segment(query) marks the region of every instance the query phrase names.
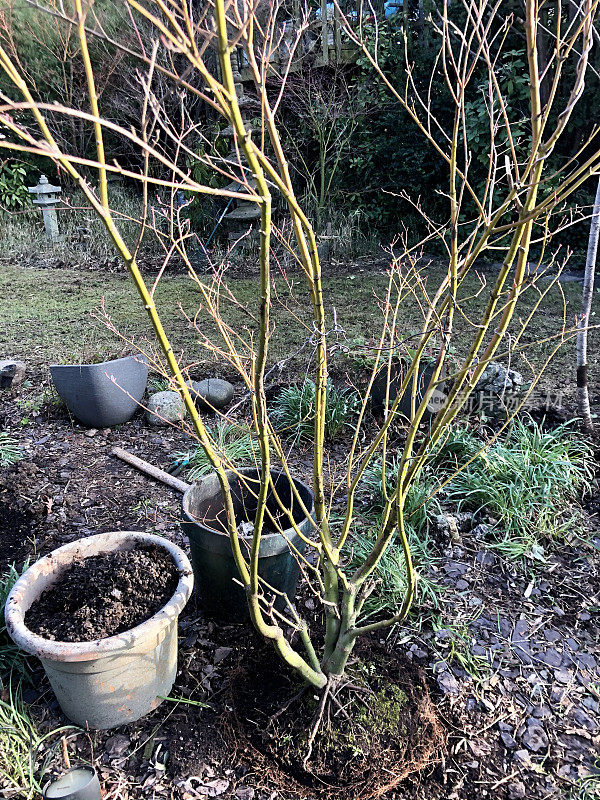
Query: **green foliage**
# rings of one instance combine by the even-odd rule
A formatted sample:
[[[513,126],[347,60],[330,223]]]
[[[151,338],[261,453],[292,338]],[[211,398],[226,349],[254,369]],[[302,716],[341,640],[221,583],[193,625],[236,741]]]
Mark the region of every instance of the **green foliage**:
[[[45,734],[40,733],[33,719],[28,705],[23,701],[20,684],[9,686],[8,699],[0,699],[0,796],[7,798],[19,798],[19,800],[30,800],[41,795],[42,789],[40,782],[60,742],[60,734],[73,729],[72,725],[58,728]]]
[[[431,568],[435,562],[429,531],[436,515],[442,512],[436,496],[429,498],[437,489],[437,480],[431,475],[420,482],[411,486],[408,492],[404,508],[405,518],[405,529],[411,550],[414,566],[419,577],[417,588],[422,602],[426,600],[436,606],[441,588],[431,577]],[[367,616],[396,612],[403,602],[407,586],[405,559],[397,536],[385,551],[376,570],[377,586],[365,603],[364,611]],[[362,498],[372,519],[372,515],[378,516],[383,506],[383,484],[384,478],[382,464],[381,460],[372,462],[365,471],[361,485],[364,492]],[[352,537],[350,544],[353,562],[358,566],[368,556],[376,537],[376,526],[370,527],[368,519],[365,524],[360,526]],[[396,479],[397,462],[393,461],[385,470],[386,493],[393,492]]]
[[[282,390],[274,402],[272,411],[278,427],[281,432],[307,439],[313,438],[314,434],[315,406],[315,383],[307,378],[304,383],[288,387]],[[328,385],[327,402],[325,417],[325,435],[327,439],[332,439],[339,435],[345,428],[351,426],[353,418],[357,415],[360,405],[360,400],[358,394],[350,389],[338,389],[330,381]]]
[[[469,461],[478,454],[485,444],[483,440],[476,436],[470,427],[457,426],[449,429],[444,437],[437,444],[428,457],[428,465],[441,470],[447,475],[452,473],[461,468]]]
[[[368,703],[361,706],[356,716],[356,721],[367,729],[392,736],[397,735],[399,727],[401,714],[408,701],[406,693],[399,687],[390,683],[382,688],[371,696]]]
[[[596,761],[595,768],[597,771],[579,778],[569,797],[569,800],[600,800],[600,763]]]
[[[9,161],[0,166],[0,206],[9,211],[20,209],[28,205],[30,200],[29,192],[25,186],[27,171],[21,162]]]
[[[240,425],[219,420],[213,427],[207,426],[207,431],[213,442],[220,457],[224,460],[226,464],[238,467],[254,465],[259,457],[259,445],[257,439],[246,425]],[[213,468],[202,446],[198,444],[192,452],[176,454],[176,459],[184,461],[189,458],[186,468],[186,477],[191,481],[195,481],[212,472]]]
[[[21,451],[18,442],[6,432],[0,432],[0,467],[8,466],[18,461],[21,457]]]
[[[432,626],[436,635],[433,641],[436,651],[436,658],[446,663],[456,663],[470,675],[473,680],[478,681],[490,675],[490,662],[484,657],[471,652],[472,640],[472,634],[469,628],[468,620],[457,621],[453,619],[445,621],[439,613],[432,621]]]
[[[523,145],[528,143],[523,138],[527,129],[527,120],[529,96],[529,83],[525,50],[521,48],[503,52],[502,62],[496,65],[495,73],[508,115],[512,122],[512,135],[514,140]],[[467,127],[467,133],[471,147],[481,165],[487,170],[489,162],[490,123],[489,90],[486,80],[482,80],[476,87],[475,97],[466,103],[465,107]],[[496,138],[496,145],[501,151],[509,146],[505,129],[501,128]],[[494,101],[494,115],[497,119],[501,111],[496,95]]]
[[[12,641],[8,634],[4,620],[3,612],[0,618],[0,688],[10,682],[15,683],[29,677],[30,670],[27,657]],[[10,565],[0,577],[0,609],[3,609],[10,592],[20,575],[14,565]],[[28,563],[24,566],[23,571],[27,568]]]
[[[148,379],[147,386],[147,392],[151,394],[169,390],[170,388],[170,384],[169,379],[161,375],[150,375]]]
[[[546,431],[532,420],[524,421],[516,420],[505,439],[495,442],[463,470],[454,476],[446,488],[447,499],[459,508],[487,514],[494,520],[494,533],[500,536],[496,546],[510,556],[519,556],[532,551],[541,536],[553,536],[570,530],[580,517],[569,507],[581,490],[589,488],[591,479],[591,449],[585,441],[575,436],[569,424],[564,424],[552,430]],[[474,444],[470,443],[467,448],[463,447],[462,454],[473,451]],[[468,440],[463,431],[460,435],[462,443]]]
[[[431,567],[435,562],[430,530],[435,517],[442,513],[441,499],[457,509],[483,513],[494,521],[492,544],[510,558],[540,554],[539,537],[563,533],[575,525],[580,516],[569,507],[579,492],[589,486],[591,479],[591,451],[588,444],[575,436],[569,423],[547,431],[532,420],[516,420],[505,437],[484,449],[486,442],[465,426],[452,428],[431,454],[419,482],[410,487],[404,507],[406,532],[419,578],[418,587],[422,597],[436,605],[440,588],[430,577]],[[376,569],[377,586],[365,605],[366,615],[392,613],[401,605],[406,587],[406,570],[401,546],[396,538],[388,547]],[[362,499],[370,519],[381,512],[384,504],[384,493],[390,496],[396,484],[397,460],[392,459],[383,471],[382,460],[375,461],[366,469],[361,483]],[[367,520],[351,538],[352,558],[357,565],[367,556],[376,537]],[[457,645],[468,635],[456,633],[456,657],[470,651]],[[440,491],[441,483],[450,478],[449,483]]]

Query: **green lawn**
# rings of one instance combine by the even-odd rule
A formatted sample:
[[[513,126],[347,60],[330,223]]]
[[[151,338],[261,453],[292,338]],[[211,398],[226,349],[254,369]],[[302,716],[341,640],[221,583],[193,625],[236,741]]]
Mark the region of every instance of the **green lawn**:
[[[0,268],[0,357],[18,357],[37,367],[56,362],[81,362],[118,355],[126,345],[102,321],[102,302],[116,329],[125,337],[147,348],[154,340],[150,322],[128,275],[69,269],[34,269],[13,264]],[[333,328],[334,307],[338,325],[345,332],[331,336],[331,344],[358,337],[375,338],[378,334],[381,317],[376,296],[383,296],[387,280],[383,270],[377,272],[359,271],[325,277],[324,288],[329,322]],[[199,290],[187,277],[166,275],[161,279],[156,295],[157,304],[176,351],[181,352],[185,363],[198,365],[194,372],[201,372],[208,353],[201,345],[201,337],[184,317],[182,310],[191,317],[198,312],[197,323],[199,331],[209,333],[214,329],[200,307]],[[309,295],[298,273],[289,285],[279,278],[273,304],[274,331],[270,353],[272,363],[297,350],[311,334]],[[226,320],[247,339],[257,328],[251,314],[255,311],[258,278],[232,278],[228,284],[240,303],[238,307],[223,299],[222,308]],[[560,289],[554,287],[538,312],[534,323],[521,342],[530,344],[556,334],[562,325],[563,305]],[[548,388],[572,393],[574,382],[574,343],[572,339],[557,355],[544,381]],[[466,304],[467,314],[457,320],[456,347],[461,351],[473,335],[472,327],[489,292],[487,288]],[[581,285],[572,281],[561,286],[567,305],[568,326],[573,327],[579,306]],[[401,312],[400,329],[408,334],[418,329],[419,310],[413,300],[406,303]],[[534,367],[540,363],[547,346],[536,345],[525,352]],[[293,362],[300,373],[313,353],[309,343]],[[536,295],[531,289],[521,301],[520,317],[526,316]],[[437,286],[442,268],[432,265],[427,278],[429,287]],[[521,355],[514,355],[512,364],[527,375],[531,369]],[[597,335],[591,337],[591,365],[592,379],[597,356]],[[480,285],[474,276],[463,288],[464,297],[471,295]],[[334,359],[340,365],[347,363],[339,353]],[[487,275],[488,286],[493,276]]]

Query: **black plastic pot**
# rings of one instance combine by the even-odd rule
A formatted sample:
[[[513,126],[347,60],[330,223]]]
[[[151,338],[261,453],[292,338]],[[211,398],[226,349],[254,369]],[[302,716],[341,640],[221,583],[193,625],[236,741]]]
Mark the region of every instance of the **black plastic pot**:
[[[68,365],[51,365],[50,370],[53,382],[60,396],[72,414],[84,425],[95,428],[105,428],[126,422],[131,418],[139,406],[145,392],[148,375],[148,364],[144,356],[136,355],[94,364]]]
[[[248,615],[245,592],[237,582],[238,576],[225,523],[225,511],[218,477],[214,474],[190,487],[184,494],[182,507],[183,519],[181,526],[190,543],[191,560],[197,591],[204,606],[216,616],[237,617]],[[289,542],[302,554],[306,545],[292,527],[279,532],[273,530],[272,523],[265,521],[265,527],[262,533],[259,554],[259,574],[268,584],[292,599],[295,595],[299,574],[299,567]],[[243,480],[229,472],[229,477],[237,523],[253,521],[257,503],[255,495],[258,491],[259,472],[253,468],[238,470]],[[290,510],[297,525],[305,535],[309,535],[313,525],[294,496],[290,482],[284,473],[272,471],[275,492],[286,509]],[[313,498],[311,490],[298,479],[293,482],[304,505],[312,516]],[[274,517],[280,516],[281,509],[273,493],[267,500],[267,507]],[[244,555],[249,557],[251,538],[241,538]],[[275,594],[275,607],[282,611],[285,607],[285,599]],[[265,588],[265,595],[271,599],[274,595]]]
[[[376,375],[371,392],[372,409],[375,415],[383,414],[385,409],[388,368],[387,363]],[[396,399],[400,387],[410,366],[405,359],[398,359],[391,364],[388,402],[390,407]],[[435,368],[435,362],[428,362],[419,371],[416,395],[416,408],[420,404],[432,378]],[[440,382],[437,386],[430,399],[425,413],[425,417],[430,417],[437,413],[444,403],[446,398],[444,391],[444,384]],[[410,419],[411,409],[412,381],[399,402],[398,411],[406,417]]]

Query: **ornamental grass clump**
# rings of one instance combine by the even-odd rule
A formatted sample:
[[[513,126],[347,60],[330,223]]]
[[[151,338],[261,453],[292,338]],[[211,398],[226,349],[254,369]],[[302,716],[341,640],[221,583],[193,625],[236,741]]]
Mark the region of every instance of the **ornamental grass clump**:
[[[540,540],[567,532],[582,520],[574,503],[582,493],[590,490],[593,476],[591,448],[588,443],[574,432],[572,424],[566,423],[550,430],[544,430],[541,425],[530,419],[514,421],[505,438],[496,441],[485,449],[484,443],[480,441],[479,452],[470,462],[463,451],[464,468],[452,477],[445,490],[448,501],[459,509],[472,511],[493,518],[492,536],[496,539],[496,546],[513,556],[539,551]],[[469,453],[478,445],[473,440]]]
[[[313,439],[315,428],[316,390],[314,381],[306,379],[303,384],[283,388],[272,405],[272,412],[280,433],[285,436],[298,436],[305,439]],[[357,418],[360,407],[360,399],[358,394],[349,388],[339,389],[329,381],[327,389],[327,400],[324,413],[325,439],[335,439],[344,429],[351,429],[353,421]]]
[[[242,466],[254,466],[258,461],[260,452],[257,439],[247,425],[230,423],[219,419],[213,426],[206,425],[206,431],[212,442],[214,449],[226,462]],[[197,481],[213,471],[213,466],[205,450],[199,443],[192,450],[175,454],[177,461],[184,464],[184,471],[189,481]]]
[[[17,462],[21,457],[21,450],[18,441],[5,432],[0,432],[0,467],[8,466]]]

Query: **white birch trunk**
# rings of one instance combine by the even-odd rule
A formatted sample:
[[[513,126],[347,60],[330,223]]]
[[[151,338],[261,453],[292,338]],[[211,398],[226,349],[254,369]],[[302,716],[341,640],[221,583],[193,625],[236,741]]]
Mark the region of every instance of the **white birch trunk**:
[[[577,338],[577,391],[578,413],[587,429],[592,429],[592,420],[589,401],[587,347],[589,321],[592,304],[595,275],[595,269],[600,229],[600,177],[599,177],[591,222],[583,286],[581,313]]]

